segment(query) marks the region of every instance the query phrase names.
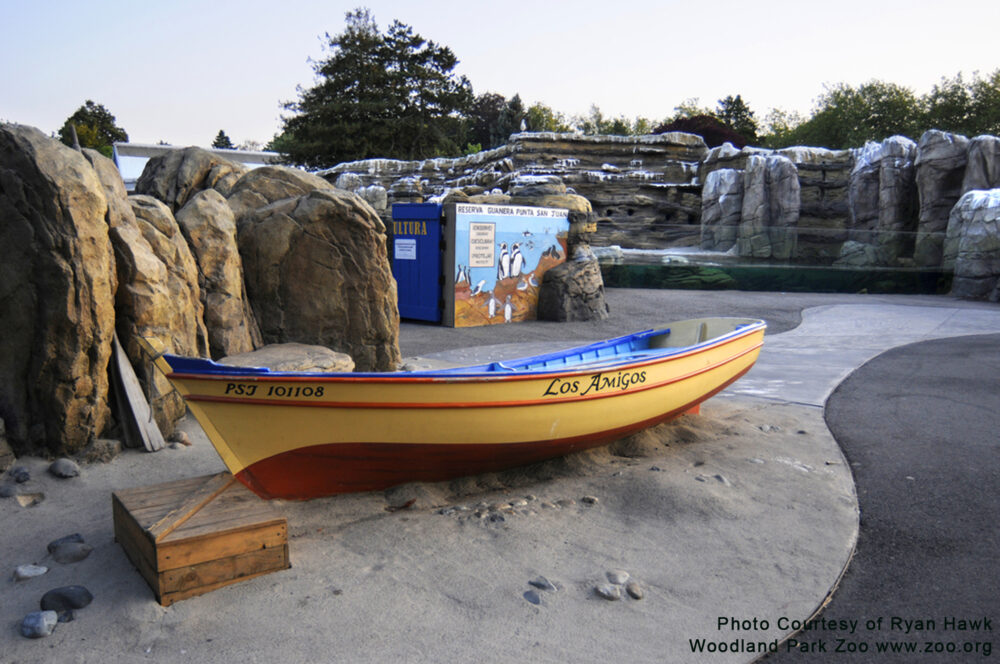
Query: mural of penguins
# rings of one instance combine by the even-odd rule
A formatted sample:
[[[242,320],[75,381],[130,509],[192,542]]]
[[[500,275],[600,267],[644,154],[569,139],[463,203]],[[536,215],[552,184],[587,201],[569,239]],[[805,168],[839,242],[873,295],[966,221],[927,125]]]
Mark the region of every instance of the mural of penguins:
[[[498,263],[498,270],[497,279],[500,280],[507,278],[510,276],[511,263],[506,242],[500,244],[500,251]]]
[[[519,242],[512,245],[510,276],[515,278],[520,276],[524,265],[524,258],[520,250]]]

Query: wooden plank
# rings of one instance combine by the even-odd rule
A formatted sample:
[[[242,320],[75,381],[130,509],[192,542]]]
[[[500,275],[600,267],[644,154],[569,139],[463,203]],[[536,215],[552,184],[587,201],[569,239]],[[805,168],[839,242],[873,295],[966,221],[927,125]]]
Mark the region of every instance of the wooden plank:
[[[246,553],[254,550],[279,546],[287,542],[287,526],[284,522],[279,525],[261,529],[232,532],[217,536],[206,536],[174,542],[159,542],[157,546],[157,561],[156,568],[161,572],[207,561]]]
[[[230,579],[221,581],[217,583],[188,590],[179,592],[165,593],[158,598],[161,605],[165,606],[169,606],[175,602],[192,597],[207,593],[234,583],[245,581],[280,570],[267,570],[255,574],[251,574],[237,579]]]
[[[146,399],[139,381],[115,333],[113,337],[113,353],[117,376],[121,382],[124,397],[122,418],[129,421],[125,428],[133,426],[140,437],[145,448],[149,451],[157,451],[163,448],[165,444],[163,436],[153,418],[150,406]]]
[[[236,481],[228,471],[207,477],[180,505],[168,512],[155,523],[147,528],[154,541],[159,541],[185,522],[215,498]]]
[[[195,588],[214,585],[227,580],[240,580],[246,577],[272,571],[288,568],[287,546],[279,546],[259,550],[244,554],[209,561],[166,571],[160,575],[160,584],[163,594],[181,592]]]
[[[153,591],[155,595],[159,598],[159,576],[154,567],[156,558],[153,544],[146,534],[129,515],[126,509],[113,493],[113,514],[115,538],[122,547],[129,559]]]

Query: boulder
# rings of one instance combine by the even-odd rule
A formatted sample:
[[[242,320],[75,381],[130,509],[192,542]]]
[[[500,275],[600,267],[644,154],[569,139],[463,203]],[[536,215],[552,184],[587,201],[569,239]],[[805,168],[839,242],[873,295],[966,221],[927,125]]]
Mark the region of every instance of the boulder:
[[[135,339],[139,336],[158,339],[168,351],[188,355],[206,355],[202,307],[198,297],[196,267],[179,232],[175,233],[184,254],[174,251],[158,256],[146,238],[127,195],[119,172],[112,161],[94,150],[84,150],[84,154],[91,163],[101,180],[109,206],[109,235],[114,252],[118,286],[115,297],[115,328],[131,362],[144,382],[150,378],[143,373],[150,364]],[[183,400],[159,372],[153,372],[153,389],[148,391],[155,419],[161,430],[169,433],[186,411]],[[176,223],[165,204],[144,196],[153,203],[176,232]],[[173,272],[190,270],[187,281],[172,279]]]
[[[236,182],[227,198],[235,219],[239,221],[247,214],[279,200],[300,196],[316,189],[333,189],[334,185],[322,178],[298,169],[280,166],[266,166],[251,170]]]
[[[561,196],[567,193],[566,186],[560,177],[552,175],[528,175],[523,174],[515,176],[511,181],[507,193],[513,197]]]
[[[83,155],[31,127],[0,124],[0,256],[0,317],[4,328],[0,340],[0,417],[5,421],[8,439],[15,453],[71,454],[83,448],[106,429],[110,416],[108,401],[108,368],[114,324],[115,267],[108,231],[108,203],[98,175]]]
[[[916,228],[917,194],[914,164],[917,146],[912,140],[901,136],[895,136],[882,141],[882,156],[879,175],[879,205],[876,242],[884,254],[887,264],[895,264],[900,257],[912,255]]]
[[[906,137],[893,136],[879,143],[870,142],[855,152],[855,166],[851,173],[848,195],[851,219],[849,239],[866,244],[879,244],[888,262],[895,262],[898,257],[911,252],[913,233],[916,229],[914,221],[917,203],[914,167],[916,144]]]
[[[184,149],[173,150],[166,154],[150,159],[136,183],[135,193],[152,196],[165,203],[173,213],[183,207],[197,192],[207,189],[214,189],[226,197],[240,177],[248,171],[246,167],[198,147],[189,147]]]
[[[865,243],[852,240],[843,242],[838,258],[833,262],[836,267],[859,268],[865,268],[885,265],[887,260],[882,248],[878,245]]]
[[[796,228],[799,216],[800,190],[796,167],[788,158],[779,155],[765,156],[752,155],[747,160],[743,181],[743,198],[737,243],[740,255],[761,258],[789,259],[796,256]]]
[[[599,262],[595,259],[588,260],[574,260],[562,263],[546,271],[540,287],[537,314],[538,320],[561,321],[605,320],[609,314]]]
[[[165,204],[150,196],[138,195],[129,198],[134,223],[110,230],[115,251],[120,284],[116,297],[117,331],[127,354],[141,380],[146,384],[155,420],[161,431],[167,436],[186,412],[185,404],[163,375],[151,367],[149,360],[136,342],[138,337],[158,340],[166,351],[182,355],[205,357],[209,355],[208,334],[204,322],[204,307],[200,294],[197,265],[173,215]]]
[[[1000,302],[1000,189],[986,190],[972,190],[963,195],[953,210],[950,218],[944,250],[944,263],[946,268],[954,266],[954,274],[951,295]]]
[[[914,250],[915,265],[931,267],[940,265],[945,232],[947,228],[950,211],[961,196],[963,178],[967,162],[968,139],[963,136],[930,129],[922,135],[918,144],[915,165],[915,175],[919,205],[917,232]]]
[[[217,191],[209,189],[197,193],[176,215],[176,219],[191,249],[197,264],[200,295],[204,308],[210,355],[215,358],[251,351],[262,344],[260,334],[246,297],[234,216],[225,199]]]
[[[1000,137],[988,135],[976,136],[969,142],[967,156],[967,164],[962,185],[962,194],[974,190],[987,190],[1000,187]]]
[[[275,202],[245,217],[239,228],[239,242],[249,294],[265,343],[296,342],[321,345],[351,355],[359,371],[393,371],[399,363],[397,294],[387,255],[384,224],[372,208],[356,195],[330,188]]]
[[[736,242],[742,212],[743,198],[743,173],[735,169],[719,169],[708,174],[702,193],[701,248],[714,251],[728,251]]]
[[[265,367],[275,371],[290,372],[350,372],[354,370],[354,363],[350,356],[321,346],[296,343],[284,343],[267,345],[255,351],[222,358],[220,364],[243,367]]]

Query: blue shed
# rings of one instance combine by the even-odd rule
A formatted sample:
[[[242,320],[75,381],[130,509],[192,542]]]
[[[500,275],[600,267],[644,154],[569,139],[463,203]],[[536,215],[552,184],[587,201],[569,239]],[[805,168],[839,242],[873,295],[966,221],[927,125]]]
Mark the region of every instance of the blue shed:
[[[434,203],[401,203],[392,205],[393,237],[393,252],[392,271],[397,284],[399,313],[401,318],[438,322],[442,321],[443,295],[442,262],[442,205]]]

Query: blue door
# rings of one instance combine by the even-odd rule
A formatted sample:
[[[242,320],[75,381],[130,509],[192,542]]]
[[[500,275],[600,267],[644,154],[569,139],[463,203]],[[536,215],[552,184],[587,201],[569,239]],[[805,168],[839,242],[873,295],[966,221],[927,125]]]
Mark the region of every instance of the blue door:
[[[442,290],[441,205],[428,203],[405,203],[392,205],[393,230],[392,263],[393,274],[397,284],[399,313],[401,318],[440,322],[442,317]]]

